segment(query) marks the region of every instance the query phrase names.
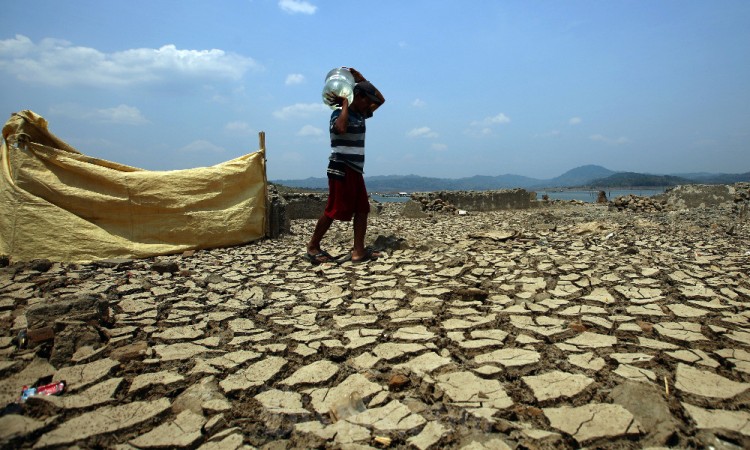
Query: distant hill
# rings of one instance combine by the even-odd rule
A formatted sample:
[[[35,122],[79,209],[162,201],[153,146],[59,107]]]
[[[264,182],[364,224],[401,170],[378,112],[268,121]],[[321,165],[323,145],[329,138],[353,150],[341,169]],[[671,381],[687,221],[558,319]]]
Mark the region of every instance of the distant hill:
[[[589,181],[582,186],[593,188],[602,187],[658,187],[673,186],[689,184],[695,184],[695,181],[685,178],[667,175],[653,175],[630,172],[619,172],[604,178],[600,178]]]
[[[390,175],[386,176],[379,176],[365,177],[367,188],[369,192],[425,192],[443,190],[485,190],[519,188],[526,188],[538,184],[541,180],[515,175],[483,176],[477,176],[455,179],[424,177],[416,175]],[[291,187],[315,189],[327,188],[328,184],[327,178],[309,178],[300,180],[274,180],[275,183]]]
[[[602,179],[617,173],[598,165],[586,165],[572,169],[557,177],[543,182],[538,186],[547,188],[552,187],[568,187],[585,185],[592,180]]]
[[[707,174],[704,176],[694,178],[689,177],[700,183],[709,184],[733,184],[739,182],[750,182],[750,171],[742,174]]]
[[[701,172],[697,173],[674,173],[670,175],[678,177],[687,178],[688,180],[692,180],[698,183],[711,184],[731,184],[738,183],[742,181],[750,181],[750,172],[740,173],[714,173]]]
[[[658,175],[629,172],[618,172],[596,165],[585,165],[570,170],[557,177],[545,180],[510,174],[491,176],[479,175],[455,179],[424,177],[416,175],[394,175],[365,177],[369,192],[426,192],[444,190],[487,190],[521,188],[530,189],[592,187],[616,187],[620,188],[656,186],[660,187],[684,184],[731,184],[742,181],[750,181],[750,172],[739,174],[722,174],[700,173],[673,175]],[[326,177],[291,180],[272,180],[274,183],[294,188],[315,189],[327,189],[328,181]]]

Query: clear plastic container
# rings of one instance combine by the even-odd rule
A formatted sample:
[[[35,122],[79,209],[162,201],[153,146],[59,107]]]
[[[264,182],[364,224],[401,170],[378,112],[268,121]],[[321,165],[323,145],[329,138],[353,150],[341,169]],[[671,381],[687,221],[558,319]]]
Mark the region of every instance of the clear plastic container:
[[[351,104],[354,96],[353,91],[355,83],[354,78],[350,72],[345,68],[342,67],[333,69],[326,75],[324,87],[322,93],[323,102],[332,109],[336,109],[340,107],[329,102],[327,98],[327,94],[331,93],[337,96],[347,98],[349,103]]]

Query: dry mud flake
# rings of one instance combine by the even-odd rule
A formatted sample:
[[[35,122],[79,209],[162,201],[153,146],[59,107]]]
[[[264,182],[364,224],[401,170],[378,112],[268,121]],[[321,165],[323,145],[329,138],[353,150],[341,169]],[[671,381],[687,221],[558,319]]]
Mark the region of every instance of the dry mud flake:
[[[506,367],[522,366],[538,362],[540,358],[540,354],[533,350],[514,348],[507,348],[494,351],[486,354],[478,355],[473,360],[478,364],[482,364],[493,363],[500,364]]]
[[[225,393],[239,390],[243,390],[263,384],[279,372],[288,362],[282,357],[268,357],[232,375],[226,377],[220,384]]]
[[[188,447],[194,445],[202,436],[202,427],[206,421],[204,417],[189,410],[185,410],[179,414],[173,421],[163,424],[144,434],[130,441],[134,446],[141,448],[163,447],[176,448]]]
[[[126,429],[149,420],[155,417],[169,409],[170,403],[168,399],[164,398],[151,402],[134,402],[119,406],[105,407],[83,414],[65,422],[55,429],[42,436],[34,447],[39,448],[69,444],[90,437]]]
[[[437,377],[438,385],[445,393],[447,397],[455,403],[473,407],[487,407],[499,409],[507,408],[513,405],[513,401],[507,394],[498,380],[485,379],[478,377],[470,372],[455,372],[441,375]]]
[[[258,400],[269,413],[277,414],[298,415],[307,415],[311,413],[303,408],[302,399],[301,394],[294,392],[287,392],[274,389],[272,389],[255,396],[255,399]]]
[[[79,394],[56,396],[50,396],[46,399],[66,409],[81,409],[104,404],[113,400],[116,392],[124,378],[119,377],[106,380],[87,389]]]
[[[750,436],[750,414],[746,411],[711,410],[705,409],[685,403],[681,403],[683,407],[696,423],[696,427],[700,429],[715,429],[726,430],[736,432],[746,436]]]
[[[336,387],[314,389],[307,391],[310,395],[311,399],[311,403],[315,410],[320,414],[328,413],[330,409],[334,408],[343,402],[348,402],[352,394],[356,394],[363,399],[369,396],[379,392],[383,389],[380,385],[369,380],[364,376],[360,374],[353,374]]]
[[[135,377],[132,382],[129,390],[129,394],[154,385],[162,385],[167,386],[181,381],[185,378],[178,373],[167,370],[158,372],[141,374]]]
[[[113,368],[120,364],[118,361],[107,358],[90,363],[66,367],[59,370],[53,375],[53,381],[57,381],[64,380],[66,384],[66,391],[73,391],[99,381],[107,376]]]
[[[422,416],[411,412],[408,407],[404,405],[397,400],[394,400],[382,407],[370,409],[344,419],[348,422],[375,430],[377,432],[408,432],[424,425],[426,421]]]
[[[426,450],[436,444],[441,438],[447,434],[450,430],[438,422],[431,421],[427,423],[419,434],[408,439],[407,442],[411,445],[420,450]]]
[[[617,343],[617,338],[614,336],[604,335],[586,331],[575,337],[565,341],[566,344],[572,345],[580,349],[593,348],[602,348],[611,347]]]
[[[17,399],[24,385],[34,385],[40,379],[51,375],[55,372],[55,368],[44,359],[39,358],[35,358],[32,362],[27,365],[23,370],[1,381],[0,382],[0,405],[5,405],[14,401]]]
[[[9,441],[16,438],[28,435],[42,428],[53,421],[56,416],[45,421],[39,420],[24,416],[13,414],[10,414],[0,417],[0,444],[5,444]]]
[[[538,402],[562,397],[571,398],[581,392],[595,381],[585,375],[569,373],[558,371],[553,371],[537,376],[526,376],[521,378],[525,384],[532,390]]]
[[[453,362],[450,358],[443,357],[434,352],[428,352],[414,358],[404,363],[394,366],[394,370],[407,370],[418,376],[422,376],[427,373],[429,373]]]
[[[300,384],[318,384],[323,383],[329,380],[339,371],[339,366],[330,361],[326,360],[322,360],[310,364],[299,369],[292,374],[293,375],[280,382],[283,384],[292,386]]]
[[[705,397],[724,399],[729,399],[744,392],[750,388],[750,384],[744,383],[736,382],[714,373],[700,370],[686,364],[679,363],[676,372],[676,380],[675,384],[676,388],[684,392]]]
[[[615,438],[621,436],[641,433],[640,425],[629,411],[620,405],[595,403],[577,407],[570,407],[566,406],[555,408],[543,408],[544,413],[550,422],[551,426],[572,436],[581,444],[599,438]]]
[[[624,407],[633,414],[636,420],[640,423],[647,435],[642,442],[644,446],[648,444],[661,445],[666,444],[679,428],[679,424],[672,415],[667,402],[664,397],[664,392],[652,384],[633,381],[626,381],[613,389],[610,395],[614,403]]]

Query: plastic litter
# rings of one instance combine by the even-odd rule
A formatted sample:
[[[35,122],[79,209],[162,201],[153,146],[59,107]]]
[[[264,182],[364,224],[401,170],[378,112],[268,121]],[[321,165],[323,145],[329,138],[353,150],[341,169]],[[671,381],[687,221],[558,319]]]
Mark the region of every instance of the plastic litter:
[[[352,392],[349,396],[331,407],[330,412],[331,418],[334,423],[338,421],[365,411],[366,408],[359,393],[357,392]]]
[[[27,331],[25,330],[21,330],[18,334],[15,341],[18,349],[23,349],[27,347],[28,341]]]
[[[23,403],[29,398],[33,396],[44,395],[57,395],[63,392],[65,388],[65,381],[60,381],[58,382],[52,383],[36,387],[23,386],[20,398],[19,399],[19,403]]]

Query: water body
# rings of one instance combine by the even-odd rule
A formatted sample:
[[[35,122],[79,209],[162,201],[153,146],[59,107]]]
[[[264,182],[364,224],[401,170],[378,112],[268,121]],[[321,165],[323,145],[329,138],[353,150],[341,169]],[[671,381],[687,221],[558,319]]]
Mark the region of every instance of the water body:
[[[567,201],[572,200],[576,200],[593,203],[597,200],[600,190],[564,190],[560,191],[554,190],[537,190],[537,199],[541,200],[545,193],[550,199]],[[638,189],[603,189],[606,194],[608,200],[613,200],[618,197],[622,196],[633,195],[644,197],[649,197],[660,194],[665,192],[666,188],[660,187],[661,188]]]
[[[550,199],[567,201],[572,200],[594,203],[598,197],[599,190],[536,190],[538,200],[541,200],[543,195],[547,194]],[[666,188],[662,187],[657,188],[627,189],[604,189],[608,200],[613,200],[617,197],[622,196],[633,195],[645,197],[650,197],[665,192]],[[400,196],[384,196],[376,194],[371,194],[372,199],[379,202],[405,202],[411,199],[409,196],[404,197]]]

